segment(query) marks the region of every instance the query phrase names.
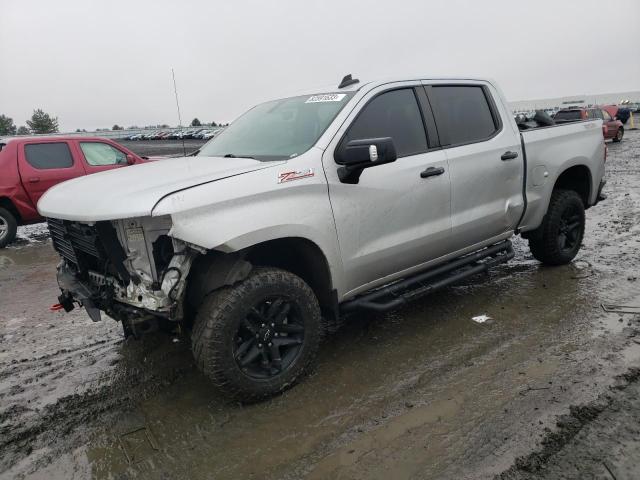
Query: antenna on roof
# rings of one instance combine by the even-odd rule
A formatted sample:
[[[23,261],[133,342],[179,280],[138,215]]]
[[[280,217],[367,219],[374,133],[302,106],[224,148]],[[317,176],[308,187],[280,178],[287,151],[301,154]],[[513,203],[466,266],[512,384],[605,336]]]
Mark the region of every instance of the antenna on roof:
[[[340,89],[344,88],[351,85],[359,83],[359,79],[353,79],[351,74],[347,74],[349,75],[344,76],[341,82],[338,87]]]
[[[182,132],[182,125],[180,109],[178,99],[177,89],[176,85],[174,69],[173,68],[171,69],[174,87],[174,90],[176,101],[178,115],[179,119],[179,124],[181,134]],[[183,148],[183,154],[186,158],[186,149],[184,141],[184,136],[180,134]]]

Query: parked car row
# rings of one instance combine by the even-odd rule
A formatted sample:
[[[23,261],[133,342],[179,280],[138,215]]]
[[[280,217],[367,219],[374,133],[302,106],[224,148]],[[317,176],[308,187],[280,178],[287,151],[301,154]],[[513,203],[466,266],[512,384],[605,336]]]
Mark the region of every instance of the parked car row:
[[[624,100],[617,105],[617,107],[622,108],[626,108],[631,112],[636,113],[640,113],[640,102],[632,102],[628,100]]]
[[[220,129],[204,128],[196,128],[192,129],[175,131],[167,131],[159,130],[151,132],[135,134],[125,138],[128,140],[159,140],[182,139],[202,139],[206,140],[212,138]]]

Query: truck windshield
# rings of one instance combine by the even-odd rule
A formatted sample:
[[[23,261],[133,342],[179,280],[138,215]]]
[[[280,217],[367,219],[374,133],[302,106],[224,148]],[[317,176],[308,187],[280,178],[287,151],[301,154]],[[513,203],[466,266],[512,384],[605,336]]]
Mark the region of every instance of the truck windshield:
[[[300,96],[266,102],[255,107],[244,114],[199,150],[197,156],[239,157],[252,158],[263,161],[279,160],[293,158],[303,153],[313,146],[353,94],[349,93],[327,93],[321,94]]]

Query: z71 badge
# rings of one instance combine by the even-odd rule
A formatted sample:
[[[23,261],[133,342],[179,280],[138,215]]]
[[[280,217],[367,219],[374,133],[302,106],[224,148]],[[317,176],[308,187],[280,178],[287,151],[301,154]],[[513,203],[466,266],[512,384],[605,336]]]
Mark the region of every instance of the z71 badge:
[[[278,183],[282,183],[290,181],[297,180],[314,176],[314,172],[312,168],[307,168],[309,169],[282,172],[278,174]]]

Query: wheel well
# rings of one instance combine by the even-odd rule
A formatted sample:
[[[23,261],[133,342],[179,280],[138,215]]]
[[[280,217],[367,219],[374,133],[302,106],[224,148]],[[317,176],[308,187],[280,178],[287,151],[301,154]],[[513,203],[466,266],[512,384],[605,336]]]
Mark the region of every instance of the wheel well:
[[[554,186],[554,190],[559,189],[573,190],[579,194],[584,204],[585,208],[589,206],[589,202],[591,190],[591,175],[588,167],[581,165],[577,165],[565,170],[558,178]]]
[[[19,226],[22,222],[22,220],[20,215],[17,209],[9,198],[5,197],[0,197],[0,207],[4,208],[14,215]]]
[[[306,239],[297,237],[292,237],[267,241],[248,248],[244,258],[253,265],[277,267],[295,274],[304,280],[314,292],[319,302],[323,315],[338,316],[337,296],[333,289],[330,270],[326,257],[320,248],[314,243]]]

